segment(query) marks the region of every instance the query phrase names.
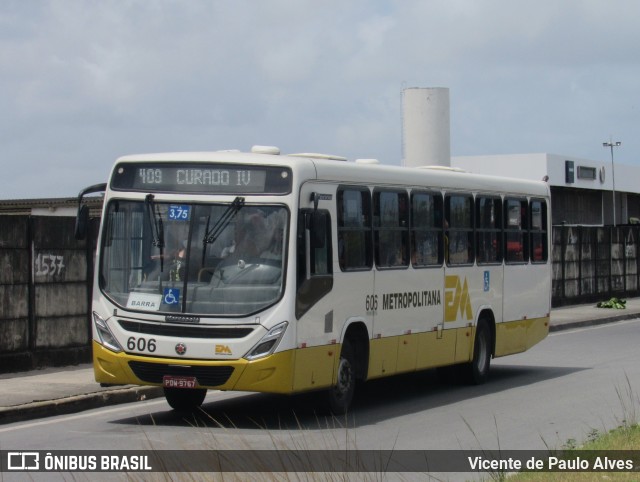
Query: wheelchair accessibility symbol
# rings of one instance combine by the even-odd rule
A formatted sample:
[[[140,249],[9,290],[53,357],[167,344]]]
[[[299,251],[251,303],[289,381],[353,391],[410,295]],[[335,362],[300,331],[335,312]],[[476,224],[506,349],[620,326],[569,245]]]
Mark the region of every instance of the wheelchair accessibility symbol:
[[[172,305],[179,304],[180,300],[180,290],[176,288],[165,288],[163,295],[163,303],[168,305]]]

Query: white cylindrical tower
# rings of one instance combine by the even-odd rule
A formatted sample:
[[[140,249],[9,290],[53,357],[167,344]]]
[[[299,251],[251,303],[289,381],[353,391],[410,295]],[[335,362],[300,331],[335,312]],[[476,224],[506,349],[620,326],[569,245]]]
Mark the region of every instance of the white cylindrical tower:
[[[402,91],[403,130],[403,165],[407,167],[415,167],[429,165],[433,165],[450,167],[450,121],[449,88],[407,88]]]

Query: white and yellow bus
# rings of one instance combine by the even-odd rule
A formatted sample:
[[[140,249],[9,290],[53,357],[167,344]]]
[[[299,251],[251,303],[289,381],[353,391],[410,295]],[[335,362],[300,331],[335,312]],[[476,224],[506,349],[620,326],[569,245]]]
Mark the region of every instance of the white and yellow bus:
[[[88,188],[82,194],[104,188],[105,196],[96,263],[92,309],[95,380],[103,384],[162,385],[169,405],[178,411],[200,407],[208,389],[281,393],[288,394],[321,389],[334,414],[348,410],[357,382],[435,367],[460,366],[446,373],[479,384],[488,378],[491,358],[523,352],[546,337],[550,325],[550,193],[546,183],[476,175],[443,168],[405,168],[315,154],[280,155],[276,148],[255,147],[251,152],[173,153],[127,156],[116,161],[108,184]],[[78,227],[81,232],[86,209],[80,209]]]

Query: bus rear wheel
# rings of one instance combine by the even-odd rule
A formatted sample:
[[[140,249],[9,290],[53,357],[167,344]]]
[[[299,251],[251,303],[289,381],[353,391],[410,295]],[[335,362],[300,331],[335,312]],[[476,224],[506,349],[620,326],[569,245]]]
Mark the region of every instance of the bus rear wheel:
[[[192,389],[170,388],[164,387],[164,394],[168,404],[176,411],[189,412],[194,410],[201,406],[205,398],[208,389]]]
[[[355,358],[353,346],[349,340],[345,340],[342,347],[338,369],[336,384],[328,391],[328,402],[329,408],[334,415],[343,415],[348,411],[355,392],[356,377],[355,366]]]
[[[473,384],[479,385],[484,383],[488,380],[490,368],[490,364],[492,352],[492,337],[490,328],[486,322],[480,322],[477,327],[474,343],[473,359],[466,367],[468,381]]]

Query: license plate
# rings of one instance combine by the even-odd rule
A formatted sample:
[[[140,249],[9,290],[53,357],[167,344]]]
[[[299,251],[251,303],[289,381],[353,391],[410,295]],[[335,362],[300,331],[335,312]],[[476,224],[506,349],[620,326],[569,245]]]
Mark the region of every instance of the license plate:
[[[163,386],[169,388],[182,388],[189,389],[196,388],[197,384],[197,380],[196,377],[177,376],[169,375],[164,375],[163,378]]]

